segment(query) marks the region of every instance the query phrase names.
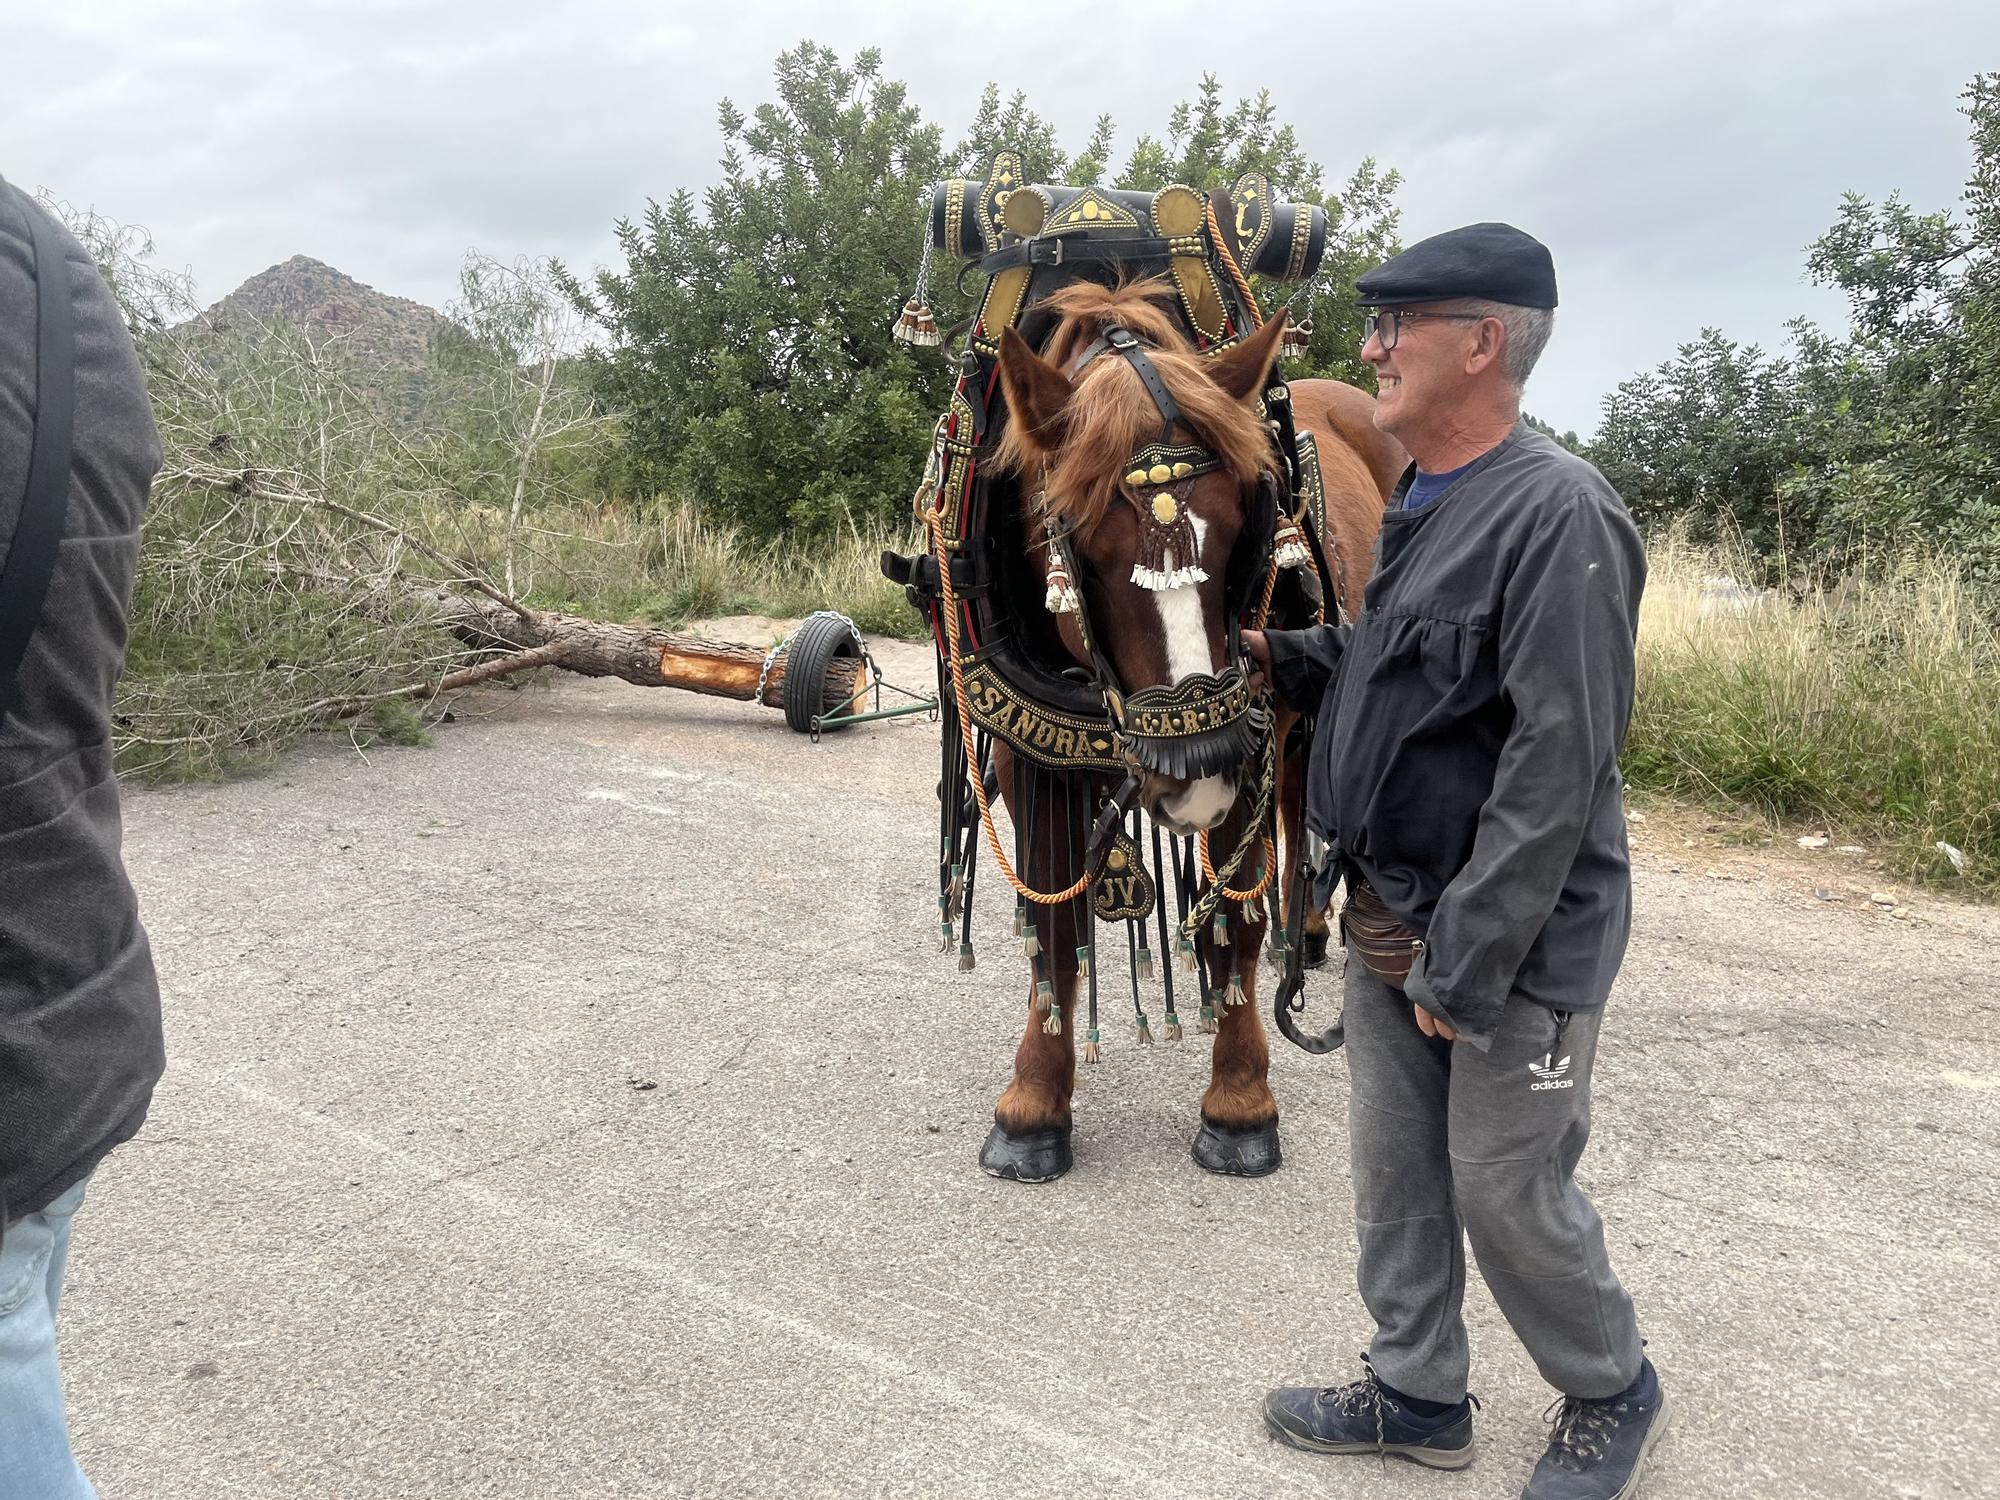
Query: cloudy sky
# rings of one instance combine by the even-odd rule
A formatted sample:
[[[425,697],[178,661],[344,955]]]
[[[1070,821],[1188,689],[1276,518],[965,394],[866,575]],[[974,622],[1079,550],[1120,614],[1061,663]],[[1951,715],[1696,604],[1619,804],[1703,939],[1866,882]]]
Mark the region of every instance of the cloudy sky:
[[[150,230],[165,263],[192,268],[207,299],[296,252],[315,256],[378,288],[440,306],[451,296],[462,253],[555,254],[584,267],[607,259],[614,219],[716,175],[718,99],[748,107],[768,97],[774,56],[807,36],[843,52],[876,45],[928,116],[956,138],[986,81],[1020,89],[1079,146],[1101,111],[1119,122],[1121,151],[1215,70],[1230,98],[1265,86],[1335,183],[1364,155],[1402,171],[1405,241],[1471,220],[1510,220],[1550,243],[1563,289],[1558,331],[1530,392],[1529,407],[1560,425],[1590,430],[1606,390],[1708,325],[1769,345],[1794,314],[1838,318],[1839,300],[1802,280],[1803,248],[1830,220],[1844,189],[1878,196],[1897,189],[1923,209],[1955,205],[1970,159],[1956,97],[1973,71],[2000,68],[2000,6],[1989,0],[1412,0],[1277,6],[1287,25],[1232,32],[1221,21],[1238,7],[1167,0],[1048,0],[1002,8],[884,0],[747,0],[718,4],[624,0],[68,0],[62,7],[0,3],[0,174]]]

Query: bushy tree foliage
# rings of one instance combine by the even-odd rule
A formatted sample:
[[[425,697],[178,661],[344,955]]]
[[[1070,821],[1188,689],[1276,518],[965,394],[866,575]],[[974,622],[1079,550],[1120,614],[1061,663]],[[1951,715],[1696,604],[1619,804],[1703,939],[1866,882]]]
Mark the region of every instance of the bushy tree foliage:
[[[1643,516],[1685,518],[1698,532],[1731,526],[1774,565],[1855,566],[1871,553],[1923,542],[1956,555],[1982,597],[2000,602],[2000,73],[1976,76],[1962,96],[1975,160],[1958,212],[1918,212],[1893,193],[1879,204],[1849,193],[1833,226],[1808,249],[1809,274],[1847,295],[1851,326],[1835,334],[1800,320],[1791,325],[1790,350],[1778,355],[1739,346],[1711,328],[1654,372],[1627,381],[1609,398],[1591,455]]]
[[[600,324],[604,339],[584,360],[598,398],[626,415],[630,487],[679,494],[763,535],[822,533],[901,517],[930,426],[950,387],[948,359],[893,342],[889,326],[915,281],[928,189],[946,175],[978,175],[1001,144],[1018,146],[1038,179],[1153,188],[1175,179],[1206,190],[1254,167],[1295,196],[1328,205],[1333,221],[1311,369],[1359,378],[1357,327],[1349,327],[1353,277],[1394,247],[1396,175],[1366,161],[1334,196],[1264,94],[1228,107],[1214,78],[1204,80],[1199,99],[1175,108],[1164,137],[1139,136],[1121,170],[1111,168],[1116,130],[1107,116],[1073,155],[1022,94],[986,88],[963,138],[949,148],[869,49],[848,62],[810,41],[777,59],[774,99],[746,114],[724,100],[722,180],[702,195],[683,188],[616,229],[624,267],[566,281],[574,300]],[[929,290],[941,326],[949,329],[972,311],[954,283],[959,268],[939,262]]]

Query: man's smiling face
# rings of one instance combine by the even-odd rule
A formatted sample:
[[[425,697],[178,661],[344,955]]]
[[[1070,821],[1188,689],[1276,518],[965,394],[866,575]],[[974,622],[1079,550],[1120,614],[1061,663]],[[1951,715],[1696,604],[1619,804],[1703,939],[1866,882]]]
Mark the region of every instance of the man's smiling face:
[[[1375,368],[1379,385],[1375,421],[1378,428],[1393,435],[1401,428],[1430,419],[1440,408],[1454,405],[1467,378],[1464,368],[1468,320],[1454,320],[1451,303],[1434,303],[1390,310],[1397,315],[1392,348],[1385,348],[1380,328],[1372,329],[1360,356]]]

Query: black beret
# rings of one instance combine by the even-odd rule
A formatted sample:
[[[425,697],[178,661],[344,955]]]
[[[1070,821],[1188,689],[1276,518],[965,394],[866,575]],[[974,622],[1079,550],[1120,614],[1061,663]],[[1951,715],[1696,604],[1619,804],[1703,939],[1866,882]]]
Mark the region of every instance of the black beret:
[[[1557,304],[1557,288],[1551,252],[1540,241],[1508,224],[1488,222],[1466,226],[1424,239],[1357,280],[1358,297],[1363,306],[1389,306],[1464,298],[1477,298],[1511,305],[1553,309]]]

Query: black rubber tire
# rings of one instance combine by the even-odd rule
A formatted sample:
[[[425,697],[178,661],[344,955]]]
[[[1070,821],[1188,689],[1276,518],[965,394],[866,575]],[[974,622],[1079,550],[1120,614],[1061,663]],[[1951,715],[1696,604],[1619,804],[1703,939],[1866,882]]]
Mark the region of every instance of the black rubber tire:
[[[812,720],[826,711],[826,673],[831,662],[838,657],[860,657],[861,649],[845,620],[828,613],[817,613],[807,618],[788,642],[782,702],[788,727],[801,734],[812,733]]]

